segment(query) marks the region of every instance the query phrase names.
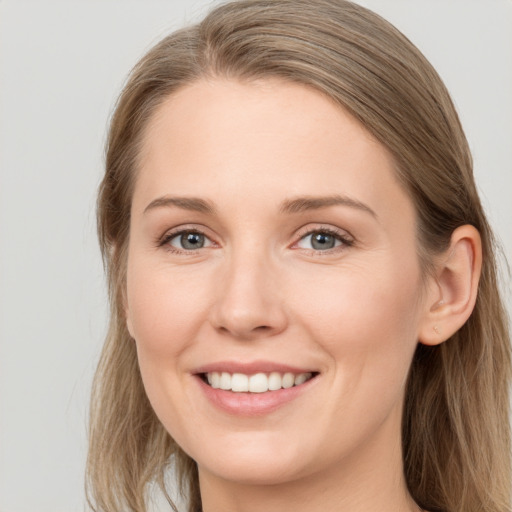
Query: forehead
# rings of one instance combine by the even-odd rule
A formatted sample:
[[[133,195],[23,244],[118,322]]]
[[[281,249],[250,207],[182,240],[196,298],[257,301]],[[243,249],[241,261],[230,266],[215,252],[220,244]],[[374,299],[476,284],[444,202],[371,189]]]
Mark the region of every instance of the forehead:
[[[165,100],[152,117],[145,131],[133,206],[139,208],[161,194],[203,195],[218,201],[239,199],[241,208],[245,206],[244,198],[260,196],[260,207],[285,195],[290,195],[347,193],[384,211],[391,202],[407,204],[408,210],[412,211],[411,205],[395,176],[393,158],[387,149],[380,143],[352,116],[320,92],[303,85],[276,80],[264,80],[247,83],[218,79],[198,81],[181,89]]]

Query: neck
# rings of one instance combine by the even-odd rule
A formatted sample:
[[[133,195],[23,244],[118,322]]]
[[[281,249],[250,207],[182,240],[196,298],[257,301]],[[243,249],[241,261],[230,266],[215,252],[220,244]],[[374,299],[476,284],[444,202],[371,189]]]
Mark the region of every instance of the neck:
[[[267,484],[229,481],[200,467],[199,475],[203,512],[282,512],[318,512],[333,511],[356,512],[416,512],[420,510],[408,493],[403,472],[402,456],[399,429],[394,438],[396,442],[390,443],[389,427],[396,431],[396,422],[392,421],[388,427],[384,427],[371,442],[367,443],[334,467],[327,467],[321,471],[279,483]]]

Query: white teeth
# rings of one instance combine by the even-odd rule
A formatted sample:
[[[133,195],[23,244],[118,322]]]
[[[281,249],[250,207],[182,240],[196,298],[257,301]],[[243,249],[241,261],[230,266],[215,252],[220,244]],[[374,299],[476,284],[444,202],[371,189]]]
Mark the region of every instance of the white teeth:
[[[240,373],[234,373],[231,378],[231,390],[237,392],[245,392],[249,391],[249,380],[248,376]]]
[[[312,373],[308,372],[304,373],[296,374],[289,372],[283,374],[278,372],[271,372],[270,374],[260,373],[254,374],[250,376],[240,373],[231,374],[227,372],[211,372],[206,374],[207,380],[211,387],[213,388],[236,392],[242,392],[261,393],[278,390],[282,388],[286,389],[303,384],[312,377]]]
[[[219,388],[220,384],[220,374],[217,372],[213,372],[211,375],[211,381],[210,383],[213,388]]]
[[[271,390],[276,390],[281,389],[282,385],[282,377],[280,373],[276,372],[272,372],[269,376],[268,381],[268,389]]]
[[[285,373],[282,380],[282,387],[286,389],[289,388],[293,387],[295,379],[295,377],[293,373]]]
[[[232,385],[231,380],[232,382],[231,376],[230,374],[226,372],[222,372],[220,376],[220,380],[219,385],[220,389],[225,390],[230,390]]]
[[[302,384],[308,380],[311,376],[311,373],[301,373],[303,374],[296,375],[294,379],[294,385],[298,385]]]
[[[262,373],[257,374],[253,375],[249,378],[249,391],[255,393],[260,393],[268,391],[268,378],[266,374]]]

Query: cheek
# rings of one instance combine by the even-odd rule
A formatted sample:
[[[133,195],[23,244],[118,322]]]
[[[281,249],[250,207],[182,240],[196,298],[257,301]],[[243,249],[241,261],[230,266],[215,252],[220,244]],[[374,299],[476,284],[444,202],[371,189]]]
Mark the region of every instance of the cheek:
[[[183,350],[184,345],[194,334],[201,311],[205,309],[201,304],[204,299],[204,293],[198,294],[197,282],[192,282],[178,272],[170,272],[164,264],[160,268],[152,262],[146,262],[141,258],[129,262],[127,280],[127,318],[131,328],[131,333],[137,343],[140,357],[144,354],[157,356],[161,355],[174,356]]]
[[[420,311],[419,295],[421,283],[419,269],[410,263],[395,267],[382,261],[380,265],[347,268],[307,287],[308,293],[303,293],[301,306],[297,305],[295,310],[302,311],[301,318],[311,338],[321,345],[339,371],[336,372],[337,388],[351,394],[357,388],[363,399],[363,392],[374,393],[383,399],[385,393],[389,401],[394,401],[403,388],[417,341],[418,324]],[[296,292],[292,297],[300,295]]]
[[[301,312],[300,316],[312,330],[322,332],[325,340],[349,339],[354,338],[359,346],[363,341],[362,334],[370,332],[380,332],[382,335],[366,339],[367,343],[381,344],[383,336],[387,333],[402,333],[406,337],[414,336],[419,310],[420,277],[416,268],[403,267],[395,272],[375,266],[371,268],[347,268],[317,276],[309,282],[303,278],[294,280],[301,283],[301,290],[297,289],[289,295],[296,305],[291,308]]]
[[[328,375],[332,392],[326,397],[325,402],[316,414],[333,432],[342,427],[347,434],[347,438],[338,440],[339,444],[344,446],[348,439],[356,440],[372,431],[393,411],[399,414],[410,364],[417,344],[417,331],[420,308],[418,299],[421,281],[418,268],[402,266],[400,271],[384,271],[375,266],[363,269],[352,268],[325,282],[323,287],[308,287],[309,293],[303,294],[304,302],[301,311],[307,311],[302,318],[311,338],[315,340],[330,357],[332,371]],[[329,416],[330,411],[337,411],[333,417]]]
[[[136,254],[129,262],[127,276],[127,318],[131,327],[130,331],[135,340],[140,371],[146,392],[154,410],[162,423],[179,430],[186,416],[183,411],[183,396],[172,391],[181,388],[183,375],[183,355],[196,337],[200,305],[194,285],[175,272],[169,272],[168,266],[160,265]]]

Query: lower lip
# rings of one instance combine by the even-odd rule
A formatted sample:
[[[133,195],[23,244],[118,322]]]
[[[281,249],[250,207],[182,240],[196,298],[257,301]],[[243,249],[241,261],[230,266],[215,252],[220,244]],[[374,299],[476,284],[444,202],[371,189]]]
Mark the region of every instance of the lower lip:
[[[272,412],[292,401],[310,388],[317,379],[317,376],[300,385],[285,389],[260,393],[238,392],[227,391],[211,387],[199,376],[195,376],[202,391],[207,398],[213,405],[230,414],[242,416],[261,416]]]

